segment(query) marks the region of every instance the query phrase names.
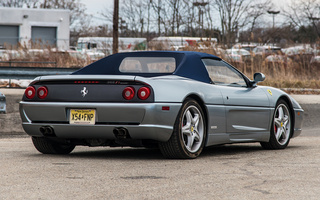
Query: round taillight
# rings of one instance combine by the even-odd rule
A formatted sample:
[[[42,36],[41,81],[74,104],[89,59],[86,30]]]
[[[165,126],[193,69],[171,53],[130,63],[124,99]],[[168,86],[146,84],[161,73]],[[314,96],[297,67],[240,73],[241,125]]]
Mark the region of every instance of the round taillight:
[[[151,92],[150,89],[151,88],[145,87],[141,87],[138,91],[138,95],[139,99],[144,100],[145,100],[149,97]]]
[[[36,93],[36,91],[34,87],[33,86],[29,86],[25,91],[25,96],[29,99],[35,98],[34,97]]]
[[[38,98],[43,99],[47,97],[48,93],[48,89],[46,87],[42,86],[43,87],[39,87],[37,90],[37,92]]]
[[[133,87],[126,87],[123,91],[123,93],[122,94],[124,99],[129,100],[133,99],[134,95],[135,95],[135,91]]]

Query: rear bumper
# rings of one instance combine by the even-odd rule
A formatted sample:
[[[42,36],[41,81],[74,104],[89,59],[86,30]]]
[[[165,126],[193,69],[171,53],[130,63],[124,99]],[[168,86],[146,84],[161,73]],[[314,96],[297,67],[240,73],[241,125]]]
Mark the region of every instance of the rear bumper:
[[[160,141],[167,141],[171,136],[176,118],[181,106],[181,103],[66,103],[30,102],[22,101],[20,104],[20,113],[22,121],[22,125],[27,135],[40,137],[44,135],[40,131],[40,127],[47,126],[51,126],[54,130],[56,137],[61,138],[75,138],[79,139],[84,138],[116,139],[113,129],[122,127],[127,129],[131,138],[134,139],[150,139]],[[96,125],[77,125],[69,123],[69,115],[70,109],[96,109]],[[162,109],[164,107],[170,107],[170,110]]]

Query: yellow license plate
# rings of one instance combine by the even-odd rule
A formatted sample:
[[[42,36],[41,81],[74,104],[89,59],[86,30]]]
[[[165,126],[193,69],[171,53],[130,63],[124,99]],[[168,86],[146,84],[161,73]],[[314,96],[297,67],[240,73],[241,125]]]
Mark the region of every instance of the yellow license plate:
[[[69,118],[70,124],[79,124],[94,125],[95,123],[95,118],[96,114],[95,113],[95,109],[70,109],[70,120]]]

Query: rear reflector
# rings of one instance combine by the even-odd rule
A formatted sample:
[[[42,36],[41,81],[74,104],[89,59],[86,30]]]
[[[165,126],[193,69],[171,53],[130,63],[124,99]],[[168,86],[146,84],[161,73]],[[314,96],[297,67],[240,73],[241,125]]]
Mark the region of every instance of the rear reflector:
[[[170,109],[170,107],[168,106],[162,106],[162,110],[169,111]]]

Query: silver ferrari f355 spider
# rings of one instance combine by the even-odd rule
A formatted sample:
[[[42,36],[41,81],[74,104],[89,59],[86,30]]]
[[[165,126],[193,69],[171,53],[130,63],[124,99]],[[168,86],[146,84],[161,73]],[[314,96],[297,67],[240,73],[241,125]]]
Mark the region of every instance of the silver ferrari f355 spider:
[[[275,88],[256,85],[266,78],[262,73],[256,73],[252,80],[218,57],[209,54],[194,52],[151,51],[114,54],[89,65],[69,75],[45,76],[36,78],[25,91],[20,107],[23,128],[32,138],[33,144],[38,151],[45,154],[69,154],[77,145],[96,146],[117,146],[148,147],[157,146],[166,158],[195,158],[199,156],[204,147],[213,145],[250,142],[259,142],[264,149],[282,149],[286,148],[291,138],[298,136],[301,132],[303,115],[303,110],[295,100],[283,91]]]

